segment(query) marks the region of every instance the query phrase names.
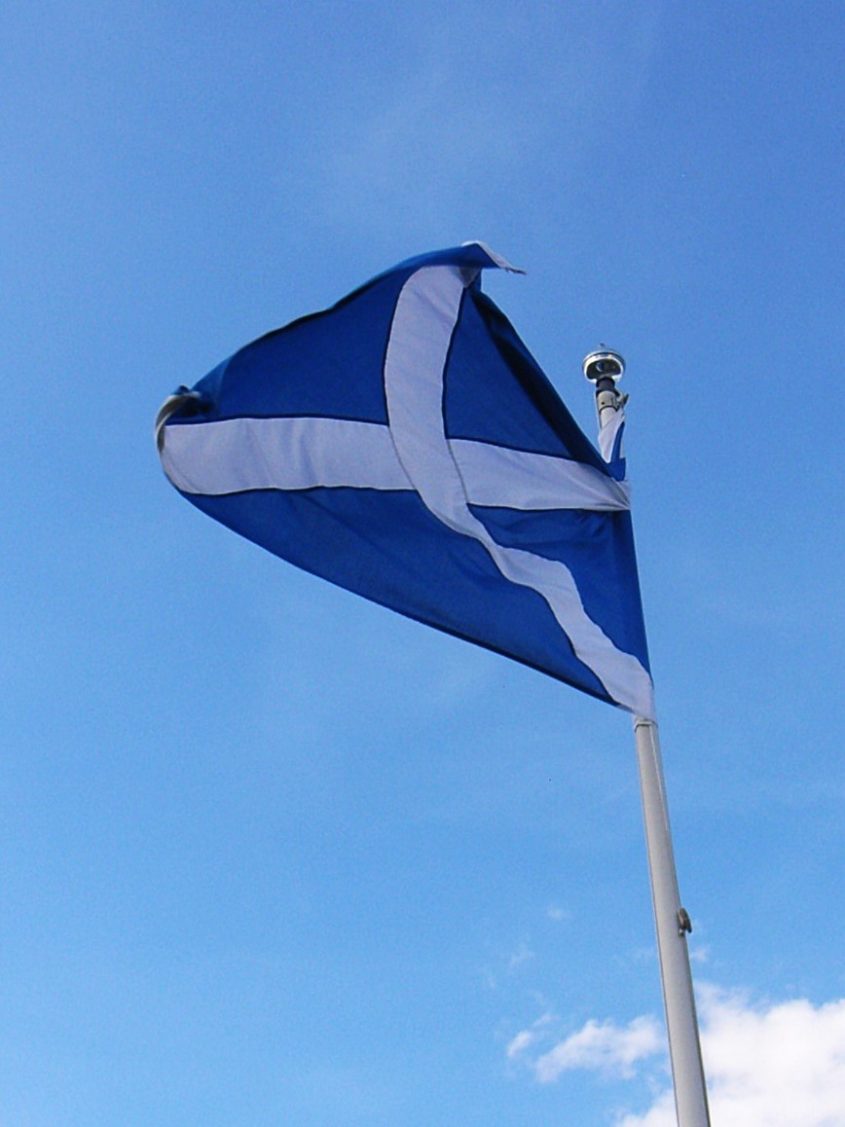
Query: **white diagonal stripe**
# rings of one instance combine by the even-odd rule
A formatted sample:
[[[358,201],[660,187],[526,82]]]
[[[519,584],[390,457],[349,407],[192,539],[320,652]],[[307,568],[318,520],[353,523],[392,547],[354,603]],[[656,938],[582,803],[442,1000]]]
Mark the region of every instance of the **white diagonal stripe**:
[[[652,680],[637,658],[618,649],[584,611],[572,574],[562,563],[496,543],[483,525],[470,511],[461,475],[445,435],[443,415],[444,372],[452,335],[457,322],[465,284],[457,268],[425,267],[414,273],[405,284],[398,299],[385,358],[384,374],[389,423],[400,462],[429,510],[447,526],[482,543],[504,578],[537,592],[545,599],[579,659],[593,671],[613,699],[643,716],[654,715]]]
[[[465,439],[447,440],[466,488],[468,502],[475,505],[532,510],[563,509],[581,509],[610,511],[630,508],[628,482],[618,482],[590,466],[563,458],[513,449]]]
[[[291,418],[242,418],[166,427],[161,461],[171,482],[185,493],[220,495],[263,489],[291,490],[340,486],[386,490],[414,489],[400,463],[386,425],[331,418],[299,417]],[[592,467],[563,458],[500,447],[492,444],[459,439],[448,442],[471,504],[528,510],[577,509],[609,511],[629,508],[628,484],[615,481]]]
[[[172,483],[183,492],[216,495],[263,489],[295,490],[340,486],[391,490],[413,488],[397,457],[386,425],[331,418],[296,417],[292,418],[237,418],[215,422],[166,427],[162,463]]]

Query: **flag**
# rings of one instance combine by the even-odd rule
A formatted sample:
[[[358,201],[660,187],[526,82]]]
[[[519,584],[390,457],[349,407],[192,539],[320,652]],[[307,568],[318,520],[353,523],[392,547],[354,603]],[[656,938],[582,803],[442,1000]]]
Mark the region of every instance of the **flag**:
[[[513,658],[635,714],[652,717],[653,702],[621,443],[621,410],[602,436],[604,457],[588,441],[507,319],[480,287],[484,268],[514,268],[480,242],[412,258],[381,274],[327,310],[306,316],[245,346],[189,389],[183,387],[165,402],[156,424],[162,468],[174,486],[199,509],[287,561],[411,618]]]

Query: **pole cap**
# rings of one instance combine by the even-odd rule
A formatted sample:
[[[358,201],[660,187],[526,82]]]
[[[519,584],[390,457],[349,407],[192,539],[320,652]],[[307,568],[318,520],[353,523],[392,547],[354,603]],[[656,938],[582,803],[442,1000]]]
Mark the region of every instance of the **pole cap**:
[[[583,361],[582,368],[584,376],[591,382],[598,384],[600,380],[610,379],[614,384],[622,378],[625,370],[624,358],[617,352],[603,348],[587,355]]]

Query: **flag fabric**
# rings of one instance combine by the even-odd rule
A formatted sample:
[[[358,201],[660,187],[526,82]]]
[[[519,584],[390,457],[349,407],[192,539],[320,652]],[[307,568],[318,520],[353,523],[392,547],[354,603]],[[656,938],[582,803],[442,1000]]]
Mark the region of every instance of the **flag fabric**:
[[[333,306],[268,334],[236,352],[190,389],[182,388],[165,402],[156,423],[163,470],[175,487],[199,509],[287,561],[400,613],[518,660],[604,700],[648,718],[654,714],[621,441],[622,410],[600,436],[601,454],[588,441],[507,319],[480,288],[483,269],[512,267],[482,243],[476,242],[410,259],[378,276]]]

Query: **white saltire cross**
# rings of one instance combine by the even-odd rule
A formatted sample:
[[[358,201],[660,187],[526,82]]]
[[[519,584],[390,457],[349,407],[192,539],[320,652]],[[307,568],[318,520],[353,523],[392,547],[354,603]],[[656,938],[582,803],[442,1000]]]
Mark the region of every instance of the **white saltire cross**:
[[[542,595],[580,660],[594,672],[613,700],[646,719],[654,714],[652,681],[639,659],[618,649],[585,611],[572,574],[563,563],[497,543],[469,506],[492,506],[531,511],[558,509],[617,510],[629,508],[628,487],[591,467],[570,460],[468,440],[450,440],[446,435],[442,408],[444,371],[465,288],[478,272],[445,265],[422,267],[410,276],[399,293],[383,365],[388,424],[333,418],[240,418],[160,429],[162,467],[173,484],[187,494],[222,495],[250,490],[296,490],[339,487],[384,490],[414,490],[431,513],[447,527],[482,544],[504,579]],[[601,450],[607,458],[622,415],[601,434]]]

